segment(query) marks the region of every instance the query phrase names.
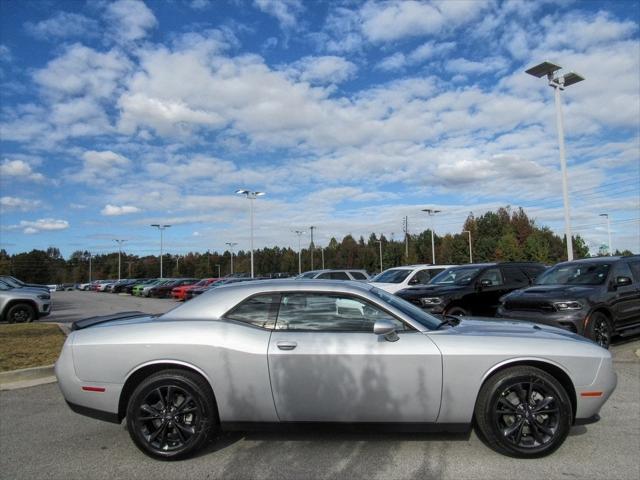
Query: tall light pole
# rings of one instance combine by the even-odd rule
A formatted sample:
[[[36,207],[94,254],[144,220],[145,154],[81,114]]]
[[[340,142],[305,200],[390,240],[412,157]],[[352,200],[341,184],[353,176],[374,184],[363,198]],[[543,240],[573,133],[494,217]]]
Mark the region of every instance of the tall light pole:
[[[431,231],[431,238],[432,260],[432,264],[435,265],[436,263],[435,251],[434,238],[434,230],[433,225],[434,223],[433,218],[436,214],[441,212],[440,210],[432,209],[426,208],[428,209],[422,209],[422,211],[426,212],[429,216],[431,219],[431,223],[430,227]]]
[[[607,222],[608,242],[608,246],[609,256],[613,256],[612,242],[611,238],[610,219],[609,214],[605,213],[603,213],[598,216],[605,217],[606,217]]]
[[[231,260],[230,267],[230,272],[231,276],[234,272],[233,271],[233,262],[234,250],[234,246],[237,245],[237,242],[226,242],[224,243],[230,247]]]
[[[310,257],[310,270],[313,270],[314,266],[314,250],[315,248],[313,238],[313,234],[314,230],[318,227],[312,226],[310,226]]]
[[[163,231],[167,228],[171,227],[171,225],[165,224],[152,224],[151,227],[153,227],[157,228],[160,232],[160,279],[164,278],[163,277]]]
[[[471,236],[471,232],[467,230],[463,230],[462,233],[468,233],[469,241],[469,262],[470,264],[473,263],[472,258],[472,249]]]
[[[403,220],[403,230],[405,238],[405,261],[408,262],[408,245],[409,231],[408,220],[408,216],[405,216]]]
[[[324,271],[325,267],[324,251],[324,247],[320,247],[321,253],[322,268]]]
[[[298,254],[299,272],[299,276],[301,273],[301,236],[307,232],[299,230],[295,230],[293,231],[298,237]]]
[[[380,264],[380,273],[382,273],[383,269],[382,250],[382,241],[381,239],[379,240],[375,240],[375,242],[379,244],[379,248]]]
[[[114,239],[114,240],[118,245],[118,280],[122,279],[121,278],[121,245],[127,240],[121,239]]]
[[[84,257],[89,259],[89,283],[92,283],[92,256],[91,252],[85,251],[85,253]]]
[[[218,278],[220,278],[221,274],[221,265],[219,264],[215,264],[215,265],[217,268],[218,274]]]
[[[254,227],[254,213],[253,201],[259,196],[265,195],[265,192],[252,191],[239,189],[235,192],[236,194],[245,195],[250,202],[250,250],[251,272],[251,278],[254,278],[254,237],[253,239],[254,231],[253,233]]]
[[[547,77],[548,85],[554,88],[554,92],[560,159],[562,179],[565,228],[565,233],[567,248],[567,257],[569,261],[573,261],[573,253],[572,236],[570,220],[570,209],[568,191],[567,171],[565,153],[564,131],[562,110],[561,105],[561,92],[567,87],[585,79],[581,76],[573,72],[558,76],[554,76],[562,67],[546,61],[525,71],[527,73],[538,78]]]

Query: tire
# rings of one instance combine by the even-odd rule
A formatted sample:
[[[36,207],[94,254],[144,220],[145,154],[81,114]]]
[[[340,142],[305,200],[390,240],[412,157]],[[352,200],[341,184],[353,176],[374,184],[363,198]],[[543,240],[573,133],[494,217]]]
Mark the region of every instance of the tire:
[[[141,451],[152,458],[164,460],[178,460],[188,457],[203,447],[218,429],[218,417],[213,393],[208,383],[199,375],[189,371],[175,369],[161,371],[148,377],[139,384],[130,397],[127,408],[126,420],[129,433],[133,441]]]
[[[591,315],[585,336],[586,336],[605,349],[609,349],[613,333],[613,329],[611,325],[611,322],[605,314],[600,312],[596,312]]]
[[[500,453],[517,458],[535,458],[549,455],[559,448],[568,435],[573,418],[571,402],[563,386],[551,375],[535,367],[522,366],[509,368],[499,372],[489,378],[481,388],[475,408],[474,417],[479,436],[491,448]]]
[[[33,322],[36,318],[36,312],[34,308],[29,304],[25,303],[19,303],[11,306],[7,312],[6,316],[8,323],[26,323]]]
[[[469,312],[463,308],[459,306],[454,306],[447,309],[445,313],[448,315],[459,316],[468,316]]]

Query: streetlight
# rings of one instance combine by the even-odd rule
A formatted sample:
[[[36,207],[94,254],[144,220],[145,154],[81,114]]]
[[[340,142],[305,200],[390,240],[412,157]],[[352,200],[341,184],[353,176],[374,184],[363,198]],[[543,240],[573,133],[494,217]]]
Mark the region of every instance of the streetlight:
[[[160,232],[160,279],[164,278],[163,277],[163,231],[167,228],[171,227],[171,225],[163,224],[152,224],[151,227],[153,227],[157,228]]]
[[[472,249],[471,236],[471,232],[467,230],[463,230],[462,233],[468,233],[469,239],[469,262],[470,264],[473,263],[472,258]]]
[[[432,264],[435,265],[436,263],[435,251],[434,240],[434,231],[433,224],[434,222],[432,217],[441,212],[440,210],[432,209],[426,208],[428,209],[422,209],[422,211],[426,212],[431,218],[431,238],[432,260]]]
[[[217,268],[218,274],[218,278],[222,277],[221,276],[221,265],[219,264],[215,264],[215,265]]]
[[[85,253],[83,256],[86,260],[88,257],[89,265],[89,283],[92,283],[92,256],[91,252],[85,251]]]
[[[314,251],[315,247],[313,239],[313,234],[314,230],[318,227],[312,226],[310,226],[310,266],[312,271],[314,267]]]
[[[380,270],[381,274],[383,270],[382,249],[382,241],[381,239],[379,240],[375,240],[375,242],[379,244],[380,266]]]
[[[293,233],[295,233],[298,237],[298,257],[299,263],[299,276],[301,273],[301,236],[307,232],[299,230],[294,230]]]
[[[254,256],[253,233],[254,216],[253,211],[253,201],[259,196],[265,195],[265,192],[260,192],[240,189],[235,192],[236,194],[245,195],[250,202],[250,244],[251,278],[254,278]]]
[[[613,255],[612,243],[611,238],[610,219],[609,214],[605,213],[603,213],[598,216],[605,217],[606,217],[607,222],[608,240],[608,244],[609,256]]]
[[[569,86],[584,80],[583,77],[573,72],[568,73],[560,76],[554,77],[555,72],[561,69],[562,67],[546,61],[525,71],[527,73],[538,78],[547,77],[548,85],[554,88],[555,94],[556,120],[557,124],[562,181],[564,210],[565,230],[565,234],[567,246],[567,257],[569,261],[573,261],[573,252],[572,237],[570,221],[570,212],[567,177],[567,171],[565,155],[564,131],[560,92]]]
[[[114,239],[114,240],[118,245],[118,280],[122,279],[121,278],[121,245],[127,240],[121,239]]]
[[[226,242],[224,243],[230,247],[231,260],[230,267],[230,273],[232,276],[233,272],[233,261],[234,251],[233,249],[236,244],[237,246],[237,242]]]

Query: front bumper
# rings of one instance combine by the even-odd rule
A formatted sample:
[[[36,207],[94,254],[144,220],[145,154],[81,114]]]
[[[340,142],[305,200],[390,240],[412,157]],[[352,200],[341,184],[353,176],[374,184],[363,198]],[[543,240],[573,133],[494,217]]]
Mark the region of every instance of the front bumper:
[[[548,325],[564,329],[580,335],[584,335],[584,327],[586,314],[583,310],[559,312],[546,312],[522,310],[507,310],[501,305],[496,312],[497,317],[507,318],[526,321]]]

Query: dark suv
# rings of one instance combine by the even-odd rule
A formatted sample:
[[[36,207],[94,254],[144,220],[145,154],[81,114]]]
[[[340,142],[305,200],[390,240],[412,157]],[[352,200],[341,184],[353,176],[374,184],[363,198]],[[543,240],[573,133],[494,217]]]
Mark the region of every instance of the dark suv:
[[[590,338],[607,349],[614,333],[624,336],[640,332],[640,255],[625,257],[603,257],[560,263],[540,275],[533,286],[507,295],[501,299],[501,305],[498,311],[498,316],[520,319],[557,326]]]
[[[434,314],[492,316],[496,313],[500,298],[513,290],[529,286],[537,276],[545,270],[545,266],[539,263],[527,262],[495,263],[472,264],[450,268],[435,276],[428,284],[409,288],[400,291],[395,294],[409,301]]]

